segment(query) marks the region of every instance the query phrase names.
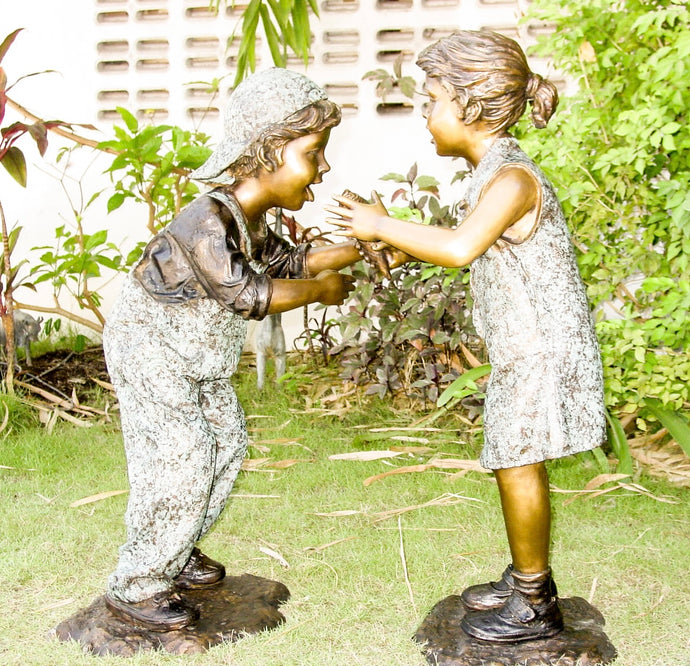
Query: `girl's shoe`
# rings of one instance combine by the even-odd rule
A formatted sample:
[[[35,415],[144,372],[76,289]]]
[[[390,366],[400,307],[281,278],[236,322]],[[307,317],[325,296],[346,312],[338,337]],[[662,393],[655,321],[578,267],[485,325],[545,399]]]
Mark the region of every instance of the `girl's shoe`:
[[[474,610],[478,611],[499,608],[505,603],[513,591],[514,583],[512,575],[513,569],[512,563],[504,571],[500,580],[498,581],[474,585],[467,588],[461,593],[461,598],[463,603],[468,610]]]
[[[470,613],[462,619],[461,625],[465,633],[475,638],[492,642],[517,642],[551,637],[563,630],[563,619],[558,603],[555,584],[549,570],[536,574],[523,574],[515,570],[512,571],[514,587],[510,595],[499,609]]]

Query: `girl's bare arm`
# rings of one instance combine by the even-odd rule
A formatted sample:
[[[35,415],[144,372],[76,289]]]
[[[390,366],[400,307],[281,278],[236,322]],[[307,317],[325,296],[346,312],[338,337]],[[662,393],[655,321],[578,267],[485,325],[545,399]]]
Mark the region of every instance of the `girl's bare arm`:
[[[335,197],[341,207],[329,206],[326,210],[340,217],[329,218],[328,222],[341,227],[340,235],[359,238],[363,240],[381,240],[420,260],[446,267],[457,267],[466,265],[486,251],[509,228],[537,206],[539,199],[539,184],[533,175],[526,169],[506,167],[499,172],[485,189],[477,206],[456,229],[433,227],[404,221],[381,214],[378,205],[360,204],[341,197]]]

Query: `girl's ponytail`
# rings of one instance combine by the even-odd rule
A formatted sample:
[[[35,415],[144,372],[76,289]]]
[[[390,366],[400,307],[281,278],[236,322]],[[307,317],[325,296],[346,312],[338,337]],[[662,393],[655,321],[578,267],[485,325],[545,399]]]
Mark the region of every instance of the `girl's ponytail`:
[[[531,72],[526,87],[526,100],[532,104],[531,118],[533,125],[539,129],[545,128],[548,122],[555,110],[559,99],[557,90],[554,84],[535,73]]]

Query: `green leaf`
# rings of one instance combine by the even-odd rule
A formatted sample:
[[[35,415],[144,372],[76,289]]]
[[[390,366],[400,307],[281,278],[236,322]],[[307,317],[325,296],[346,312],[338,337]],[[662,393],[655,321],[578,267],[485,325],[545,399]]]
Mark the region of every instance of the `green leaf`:
[[[125,199],[125,194],[121,192],[117,192],[108,199],[107,208],[108,214],[119,208],[123,203]]]
[[[627,438],[625,432],[619,419],[607,410],[606,416],[608,427],[609,442],[619,462],[616,469],[616,473],[633,474],[633,465]]]
[[[301,56],[306,66],[308,62],[309,52],[311,44],[311,33],[309,21],[308,10],[306,0],[294,0],[292,15],[293,24],[295,29],[296,49],[296,53]]]
[[[177,156],[178,167],[194,169],[197,168],[206,161],[212,152],[212,150],[206,146],[192,145],[186,145],[179,149]]]
[[[671,436],[679,445],[682,448],[686,455],[690,456],[690,425],[684,417],[678,412],[665,408],[659,400],[647,398],[644,402],[645,407],[657,418],[668,431]]]
[[[397,173],[389,173],[380,177],[380,180],[389,180],[400,183],[407,183],[406,177],[401,174]]]
[[[25,158],[22,151],[17,146],[10,146],[1,161],[3,165],[8,172],[22,187],[26,187],[27,183],[27,171]]]
[[[476,381],[490,373],[491,369],[491,364],[484,364],[465,372],[447,387],[439,397],[437,403],[437,407],[442,407],[451,400],[461,395],[464,397],[477,391]],[[471,389],[469,393],[464,392],[468,389]]]
[[[261,17],[262,23],[272,57],[273,63],[277,66],[284,67],[286,61],[281,46],[280,38],[274,25],[270,18],[268,10],[265,6],[261,6]]]
[[[118,106],[116,109],[124,121],[129,131],[133,133],[137,132],[138,128],[138,122],[135,116],[130,112],[126,109]]]
[[[84,244],[85,250],[90,250],[106,242],[108,233],[107,230],[101,230],[89,236]]]

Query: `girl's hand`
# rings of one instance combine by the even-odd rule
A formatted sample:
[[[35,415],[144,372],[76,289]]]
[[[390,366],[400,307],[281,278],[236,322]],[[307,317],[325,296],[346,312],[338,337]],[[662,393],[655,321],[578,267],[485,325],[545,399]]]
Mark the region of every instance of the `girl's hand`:
[[[382,217],[387,217],[388,213],[380,198],[376,192],[372,192],[372,199],[374,203],[370,204],[356,202],[343,196],[336,196],[332,197],[341,205],[337,206],[325,206],[326,210],[338,216],[337,218],[327,218],[327,222],[341,228],[340,231],[335,232],[336,235],[351,237],[366,241],[372,241],[379,240],[377,233],[379,222]]]
[[[327,270],[318,274],[315,279],[319,287],[319,296],[317,300],[324,305],[341,305],[345,300],[354,288],[355,279],[353,276],[339,273],[331,270]]]

